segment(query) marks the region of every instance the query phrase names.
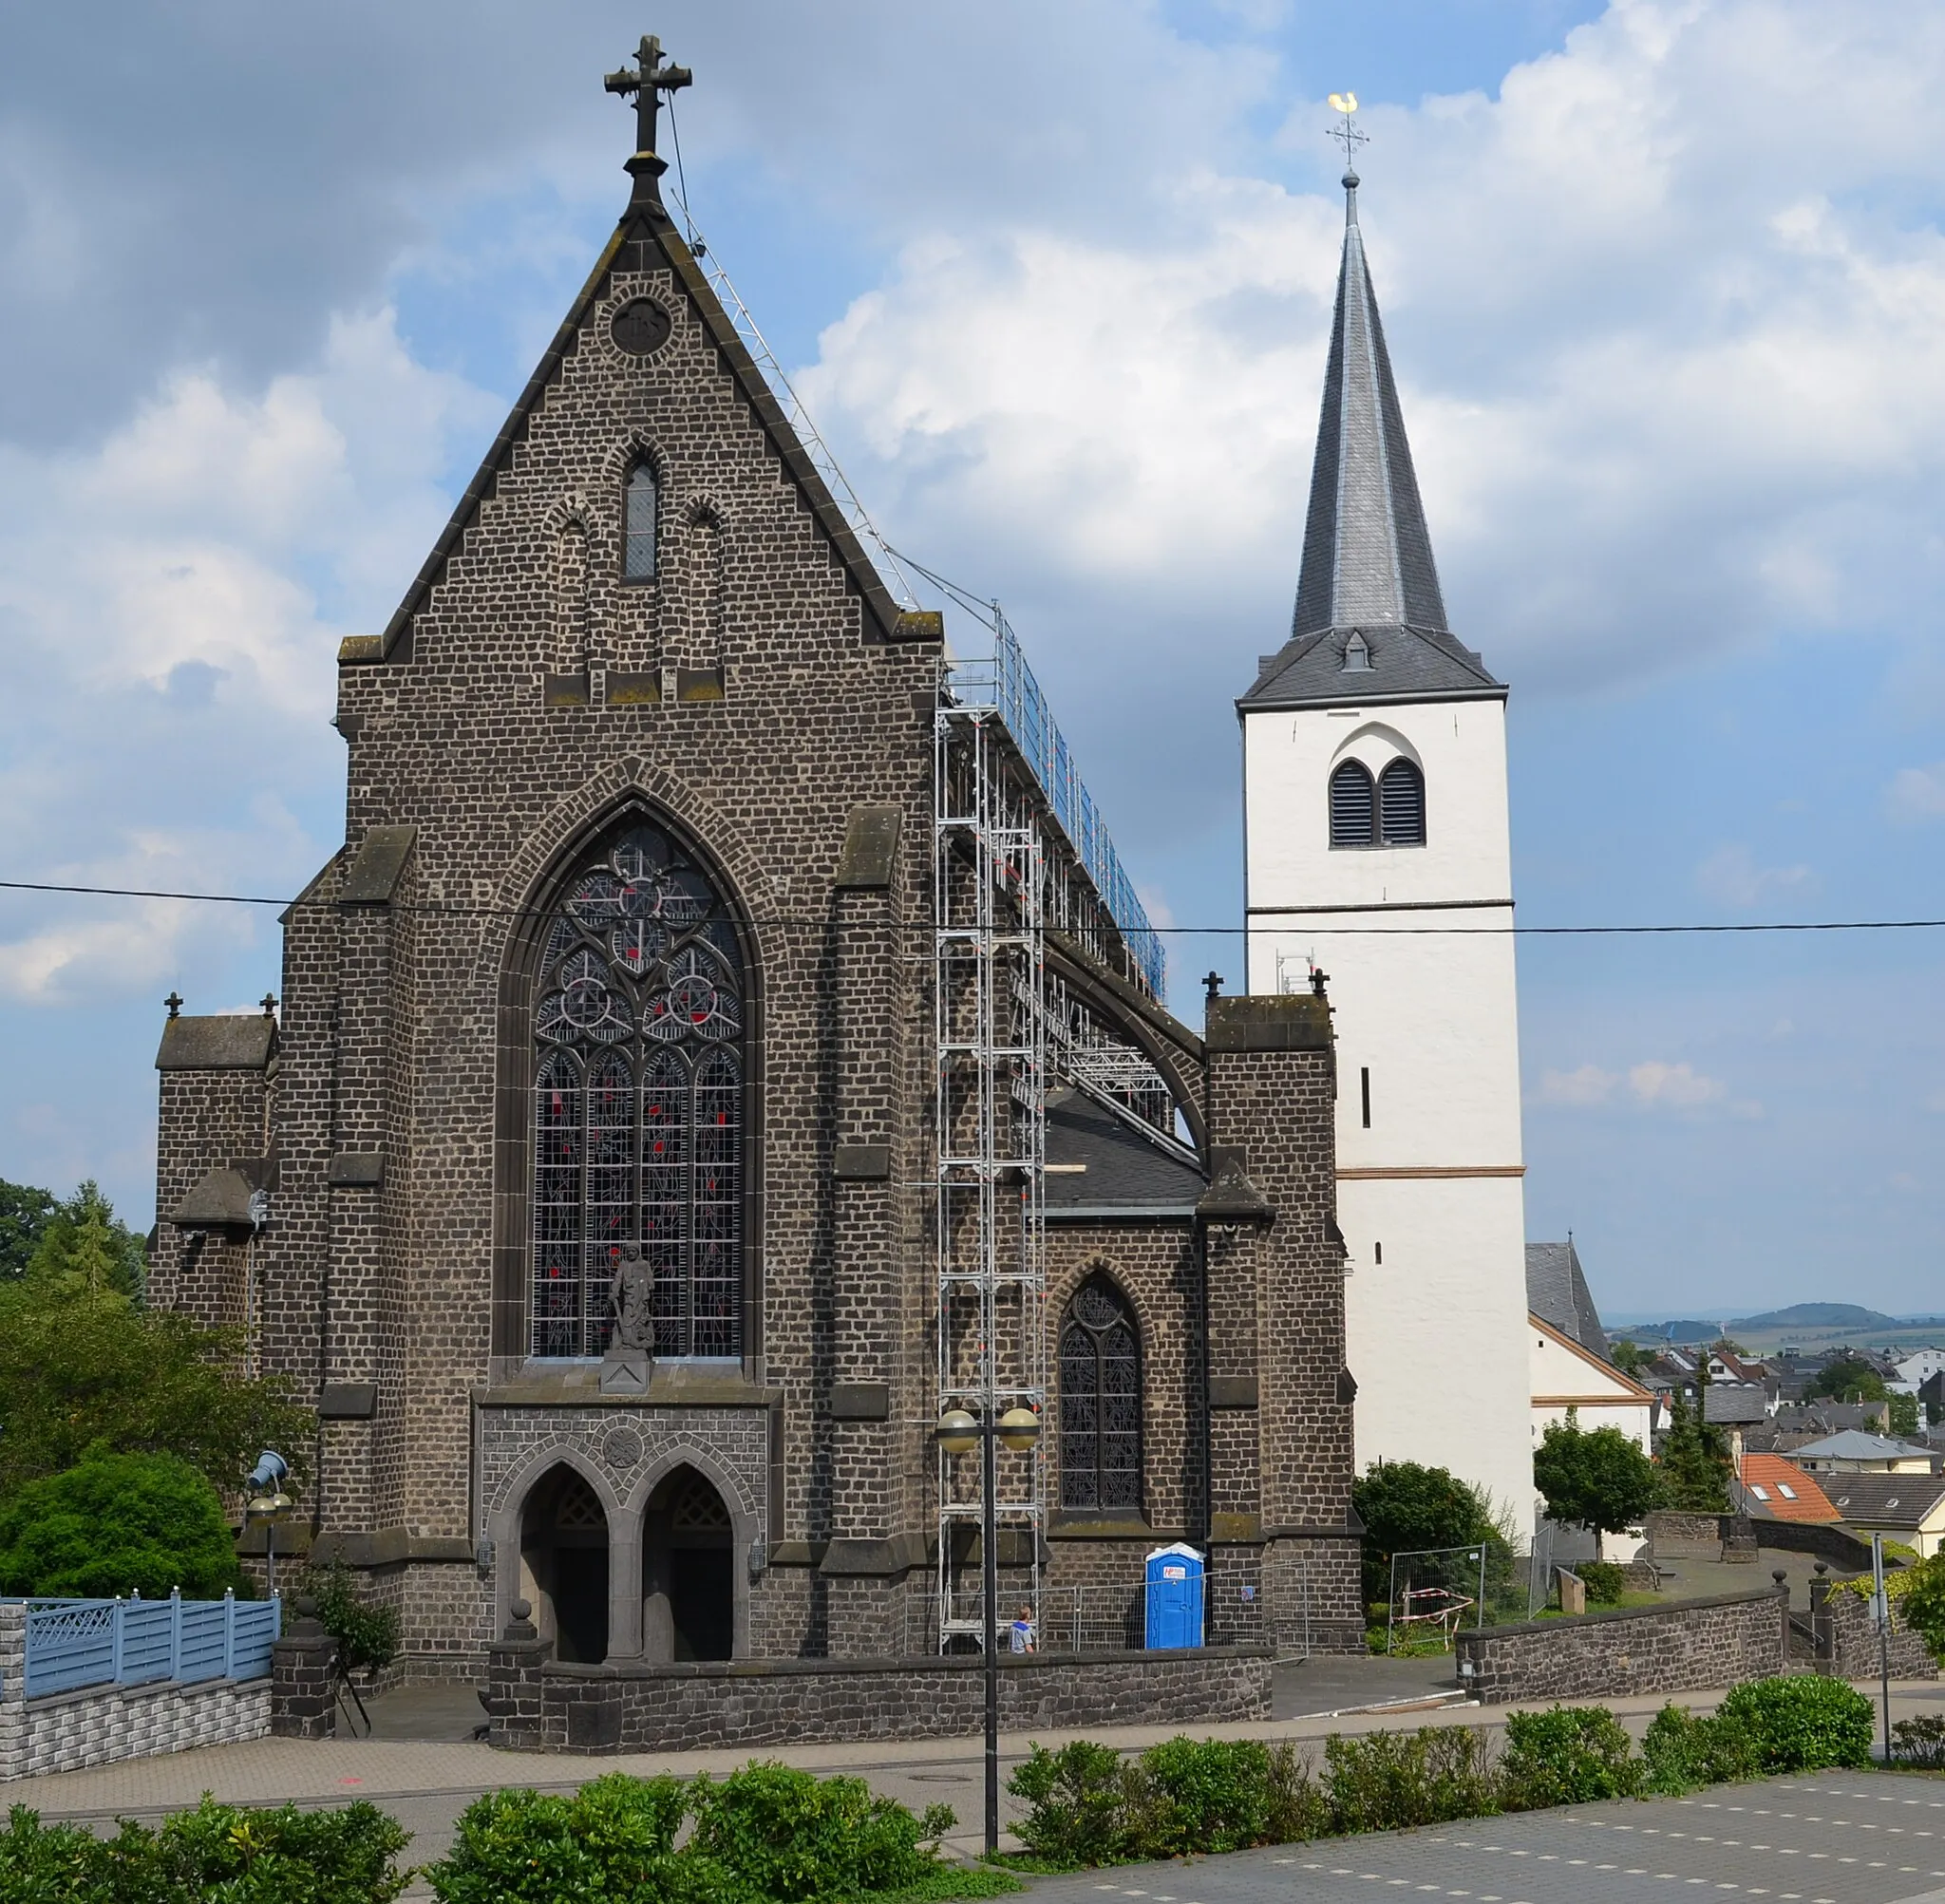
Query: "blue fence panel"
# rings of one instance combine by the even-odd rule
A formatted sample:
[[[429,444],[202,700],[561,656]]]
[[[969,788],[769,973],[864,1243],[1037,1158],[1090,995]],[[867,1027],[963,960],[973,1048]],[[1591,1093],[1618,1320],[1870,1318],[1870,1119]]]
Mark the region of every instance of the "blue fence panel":
[[[119,1679],[123,1684],[136,1685],[172,1678],[174,1668],[174,1631],[179,1599],[145,1601],[136,1600],[119,1604],[123,1632]]]
[[[115,1668],[115,1617],[113,1601],[82,1601],[69,1604],[30,1608],[26,1619],[25,1693],[30,1699],[112,1680]]]
[[[180,1657],[177,1677],[183,1683],[194,1683],[225,1676],[227,1664],[226,1606],[231,1603],[221,1601],[184,1602],[183,1606]]]
[[[236,1604],[231,1678],[246,1680],[267,1676],[271,1672],[273,1644],[280,1636],[280,1599],[274,1597],[267,1602],[248,1602]]]

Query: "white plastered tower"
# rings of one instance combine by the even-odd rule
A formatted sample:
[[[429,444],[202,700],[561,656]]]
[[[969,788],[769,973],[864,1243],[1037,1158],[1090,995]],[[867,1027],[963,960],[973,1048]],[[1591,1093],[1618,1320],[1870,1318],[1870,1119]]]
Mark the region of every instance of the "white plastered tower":
[[[1292,634],[1237,704],[1243,738],[1249,990],[1265,993],[1307,985],[1312,964],[1328,972],[1338,1042],[1338,1219],[1348,1247],[1347,1328],[1359,1472],[1377,1460],[1421,1461],[1484,1486],[1525,1531],[1533,1506],[1517,1009],[1502,684],[1449,631],[1357,221],[1355,174],[1348,174],[1345,245]]]

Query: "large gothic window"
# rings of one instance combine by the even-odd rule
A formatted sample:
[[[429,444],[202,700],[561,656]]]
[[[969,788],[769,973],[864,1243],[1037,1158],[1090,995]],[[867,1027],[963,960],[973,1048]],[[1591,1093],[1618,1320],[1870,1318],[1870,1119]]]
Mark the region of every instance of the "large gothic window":
[[[536,1003],[531,1352],[539,1357],[595,1357],[604,1352],[611,1329],[610,1293],[624,1247],[635,1244],[653,1272],[654,1353],[664,1357],[738,1357],[742,1348],[745,980],[738,938],[722,899],[694,862],[660,829],[639,824],[580,872],[549,929]]]
[[[1098,1277],[1083,1285],[1070,1303],[1060,1338],[1060,1449],[1062,1506],[1073,1510],[1139,1510],[1142,1497],[1142,1399],[1138,1340],[1134,1318],[1125,1300],[1111,1284]]]

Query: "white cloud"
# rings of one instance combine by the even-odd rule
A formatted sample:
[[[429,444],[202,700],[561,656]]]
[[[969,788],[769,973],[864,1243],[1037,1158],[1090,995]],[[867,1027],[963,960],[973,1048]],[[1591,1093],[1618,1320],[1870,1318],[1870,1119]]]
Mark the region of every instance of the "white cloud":
[[[1938,763],[1927,767],[1907,767],[1898,770],[1886,791],[1886,807],[1894,819],[1910,821],[1928,820],[1945,817],[1945,763]]]
[[[1588,1106],[1608,1103],[1619,1079],[1589,1062],[1569,1072],[1548,1070],[1542,1076],[1541,1095],[1543,1102],[1577,1106]]]
[[[289,802],[307,794],[335,801],[342,745],[330,731],[337,639],[379,625],[448,508],[440,483],[447,433],[487,416],[477,391],[415,363],[397,338],[389,311],[337,322],[321,364],[247,397],[206,371],[177,376],[123,427],[88,453],[0,449],[0,821],[9,877],[178,892],[291,892],[337,839],[337,815],[323,803],[309,825]],[[266,922],[240,909],[11,894],[0,905],[0,994],[47,1004],[161,989],[179,971],[255,940]]]
[[[1810,867],[1802,864],[1770,868],[1759,868],[1748,846],[1732,842],[1723,846],[1697,866],[1694,878],[1697,890],[1706,897],[1738,910],[1750,910],[1778,895],[1807,891],[1815,884]]]
[[[1615,1101],[1622,1090],[1638,1109],[1691,1110],[1719,1100],[1726,1094],[1722,1082],[1697,1072],[1690,1063],[1651,1060],[1634,1064],[1623,1073],[1611,1072],[1590,1062],[1571,1071],[1546,1070],[1541,1077],[1540,1100],[1545,1103],[1580,1108],[1605,1105]],[[1761,1115],[1761,1106],[1740,1101],[1733,1108],[1738,1116]]]
[[[1645,1061],[1631,1067],[1627,1075],[1629,1088],[1637,1103],[1643,1106],[1691,1109],[1722,1098],[1725,1088],[1720,1081],[1696,1072],[1688,1062]]]

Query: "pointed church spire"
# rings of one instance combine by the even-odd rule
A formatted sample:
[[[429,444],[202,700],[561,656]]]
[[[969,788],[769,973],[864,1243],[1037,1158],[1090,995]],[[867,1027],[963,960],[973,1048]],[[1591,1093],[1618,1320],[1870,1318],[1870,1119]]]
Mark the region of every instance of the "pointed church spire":
[[[1356,172],[1348,168],[1343,179],[1347,198],[1343,253],[1292,633],[1294,637],[1332,628],[1407,625],[1425,630],[1446,631],[1445,613],[1358,222]]]

